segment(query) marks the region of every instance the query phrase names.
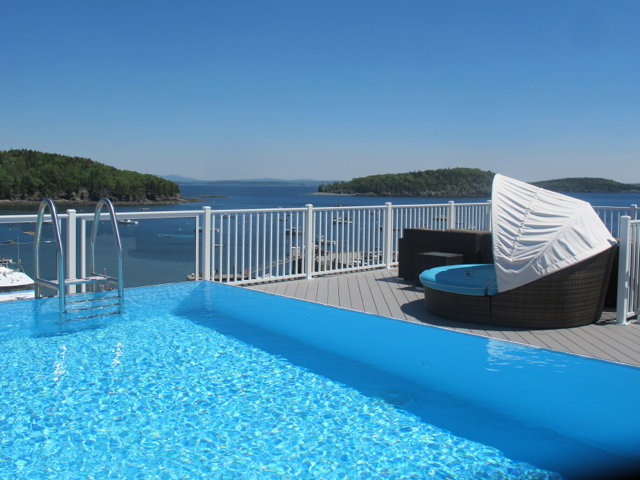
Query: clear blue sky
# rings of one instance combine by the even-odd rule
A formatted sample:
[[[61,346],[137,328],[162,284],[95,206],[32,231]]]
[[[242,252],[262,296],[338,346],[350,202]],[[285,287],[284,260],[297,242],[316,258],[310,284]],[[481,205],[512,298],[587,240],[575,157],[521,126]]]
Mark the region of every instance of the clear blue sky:
[[[640,1],[533,0],[475,1],[239,1],[0,1],[0,150],[23,148],[90,158],[120,168],[163,175],[174,174],[204,179],[273,178],[350,179],[357,176],[461,166],[482,168],[527,181],[576,176],[595,176],[640,183]]]

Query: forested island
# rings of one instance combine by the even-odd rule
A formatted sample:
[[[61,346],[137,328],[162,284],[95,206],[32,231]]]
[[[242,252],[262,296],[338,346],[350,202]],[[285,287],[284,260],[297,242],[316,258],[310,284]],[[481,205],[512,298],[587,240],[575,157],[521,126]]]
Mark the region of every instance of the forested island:
[[[86,158],[24,150],[16,150],[0,151],[0,200],[28,203],[37,202],[47,197],[55,200],[76,203],[92,203],[106,197],[116,203],[161,203],[168,204],[189,202],[180,196],[180,190],[178,184],[153,175],[118,169]]]
[[[533,182],[532,184],[552,191],[570,193],[635,193],[640,192],[640,185],[634,184],[625,184],[612,180],[600,178],[565,178],[552,180]]]
[[[355,178],[347,182],[335,182],[331,184],[320,184],[318,193],[350,194],[364,196],[423,197],[489,197],[491,193],[492,181],[495,173],[471,168],[452,168],[448,169],[429,170],[395,174],[374,175],[365,177]],[[561,179],[535,182],[531,184],[553,191],[570,193],[574,192],[589,193],[627,193],[640,192],[640,186],[632,184],[625,184],[611,180],[599,178],[567,178]]]
[[[373,196],[414,197],[483,197],[490,196],[493,177],[495,173],[478,169],[466,168],[443,169],[420,171],[396,174],[373,175],[354,179],[348,182],[336,182],[327,185],[321,184],[318,191],[322,193],[337,193]]]

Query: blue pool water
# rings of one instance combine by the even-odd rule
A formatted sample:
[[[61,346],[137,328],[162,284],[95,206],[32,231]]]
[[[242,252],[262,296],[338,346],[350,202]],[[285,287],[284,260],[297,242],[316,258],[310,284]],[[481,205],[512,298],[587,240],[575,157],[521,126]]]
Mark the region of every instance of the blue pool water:
[[[637,446],[640,435],[640,415],[624,405],[640,397],[640,369],[602,362],[284,298],[225,285],[199,282],[126,290],[127,312],[121,315],[60,324],[56,299],[13,302],[0,307],[0,478],[562,478],[601,477],[640,466]]]

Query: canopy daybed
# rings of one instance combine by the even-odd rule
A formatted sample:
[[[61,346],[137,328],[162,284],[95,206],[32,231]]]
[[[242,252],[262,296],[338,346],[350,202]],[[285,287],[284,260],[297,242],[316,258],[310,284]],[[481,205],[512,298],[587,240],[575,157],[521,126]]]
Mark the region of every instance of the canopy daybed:
[[[492,220],[493,264],[454,265],[426,270],[419,275],[424,288],[426,308],[429,312],[447,318],[478,324],[535,329],[546,328],[563,328],[585,325],[597,321],[601,316],[617,243],[588,203],[496,174],[493,182],[492,197]]]

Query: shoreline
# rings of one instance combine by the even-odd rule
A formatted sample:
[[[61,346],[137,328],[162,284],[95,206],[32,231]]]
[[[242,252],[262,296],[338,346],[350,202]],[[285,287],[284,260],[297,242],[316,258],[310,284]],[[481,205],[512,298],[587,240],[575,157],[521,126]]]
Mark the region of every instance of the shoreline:
[[[358,196],[358,194],[335,193],[328,192],[312,192],[305,195],[310,195],[329,196]]]
[[[474,195],[445,194],[423,195],[410,195],[388,194],[360,193],[343,193],[321,192],[314,192],[306,194],[307,195],[334,196],[348,197],[365,197],[388,198],[485,198],[490,197],[490,194]]]
[[[200,203],[204,200],[189,198],[182,198],[178,199],[164,200],[128,201],[111,200],[114,206],[118,205],[133,206],[173,205],[187,203]],[[39,205],[42,200],[20,200],[0,199],[0,206],[23,205]],[[57,199],[53,199],[54,204],[67,205],[97,205],[98,201],[86,200],[88,201],[79,200]]]

